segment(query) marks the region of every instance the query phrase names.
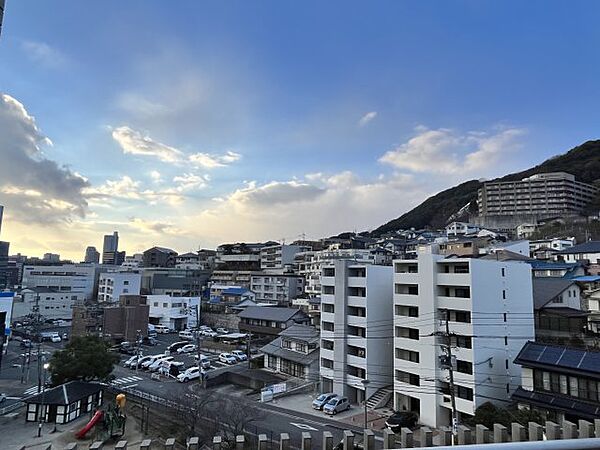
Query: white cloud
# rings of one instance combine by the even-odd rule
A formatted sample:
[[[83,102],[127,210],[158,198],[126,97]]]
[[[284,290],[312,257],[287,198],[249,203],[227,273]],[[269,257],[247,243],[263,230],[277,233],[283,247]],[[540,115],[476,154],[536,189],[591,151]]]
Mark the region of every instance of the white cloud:
[[[152,170],[149,174],[151,179],[156,183],[160,182],[162,180],[162,176],[160,172],[156,170]]]
[[[415,172],[423,172],[451,174],[484,172],[495,167],[498,162],[509,153],[519,147],[518,138],[524,134],[525,130],[517,128],[510,128],[493,132],[473,132],[461,134],[451,129],[443,128],[432,130],[418,126],[416,135],[396,148],[387,152],[379,160],[400,169],[405,169]]]
[[[199,175],[188,173],[187,173],[173,177],[173,182],[176,183],[176,190],[180,192],[197,189],[201,189],[206,187],[210,178],[206,175]]]
[[[43,42],[32,41],[30,40],[26,40],[20,43],[23,50],[32,61],[50,68],[59,68],[65,65],[68,60],[63,53]]]
[[[158,221],[148,220],[141,219],[141,218],[134,217],[130,219],[129,224],[131,227],[142,232],[148,232],[161,235],[168,234],[176,234],[181,233],[181,230],[176,227],[171,223]]]
[[[173,163],[179,162],[184,158],[184,154],[179,150],[162,143],[155,141],[148,136],[145,136],[127,126],[122,126],[112,130],[112,137],[121,147],[124,153],[129,154],[148,156],[155,157],[164,162]]]
[[[367,112],[364,116],[363,115],[359,121],[359,126],[362,127],[366,125],[370,122],[375,119],[377,115],[377,111],[370,111],[372,112]]]
[[[198,153],[190,155],[189,159],[191,163],[199,167],[202,167],[206,169],[210,169],[219,167],[223,167],[231,164],[241,159],[241,155],[232,151],[228,151],[222,155],[203,153]]]

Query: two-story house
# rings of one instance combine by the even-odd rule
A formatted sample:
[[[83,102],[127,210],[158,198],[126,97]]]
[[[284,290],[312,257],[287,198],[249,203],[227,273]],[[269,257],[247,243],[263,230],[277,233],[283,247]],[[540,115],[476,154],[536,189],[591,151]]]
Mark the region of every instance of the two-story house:
[[[265,354],[264,367],[271,371],[294,377],[302,378],[308,381],[314,381],[318,379],[319,373],[319,332],[314,327],[300,324],[295,324],[280,333],[278,338],[266,345],[260,350]]]
[[[261,306],[250,306],[238,314],[239,319],[239,331],[265,336],[276,336],[283,330],[288,328],[295,324],[310,324],[310,318],[306,313],[299,309],[279,307]]]

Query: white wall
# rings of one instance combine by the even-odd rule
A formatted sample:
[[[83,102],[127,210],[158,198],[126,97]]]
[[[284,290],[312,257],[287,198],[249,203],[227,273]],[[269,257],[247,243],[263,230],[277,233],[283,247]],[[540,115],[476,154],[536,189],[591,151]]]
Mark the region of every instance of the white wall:
[[[147,303],[149,306],[149,314],[150,318],[159,318],[159,325],[164,325],[170,328],[174,328],[175,319],[182,319],[187,328],[195,328],[197,321],[196,315],[198,306],[200,301],[199,297],[173,297],[166,295],[147,295]],[[182,305],[173,307],[173,304]]]
[[[141,274],[136,272],[108,272],[100,275],[98,286],[98,302],[118,302],[121,295],[139,295],[141,287]]]

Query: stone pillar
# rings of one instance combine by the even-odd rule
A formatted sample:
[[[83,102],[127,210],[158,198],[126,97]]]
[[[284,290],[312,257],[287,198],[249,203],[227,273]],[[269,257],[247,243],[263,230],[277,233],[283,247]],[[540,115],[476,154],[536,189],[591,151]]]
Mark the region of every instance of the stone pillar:
[[[127,450],[127,441],[123,440],[120,441],[119,440],[115,446],[115,450]]]
[[[422,427],[421,429],[420,444],[421,447],[432,447],[433,445],[433,434],[430,428],[426,427]]]
[[[440,431],[441,443],[440,445],[447,446],[451,446],[452,444],[452,432],[451,428],[447,427],[443,427]]]
[[[375,436],[373,431],[369,429],[365,429],[364,431],[363,450],[375,450]]]
[[[312,442],[312,437],[310,433],[308,432],[302,432],[302,437],[301,435],[302,440],[301,445],[301,450],[311,450]]]
[[[546,435],[547,440],[556,440],[561,439],[561,430],[559,425],[551,421],[546,421],[545,429]]]
[[[236,450],[244,450],[245,443],[245,439],[244,435],[237,435],[236,438],[236,444],[235,446]]]
[[[468,427],[463,425],[459,425],[458,428],[458,444],[461,445],[470,445],[472,442],[471,429]]]
[[[543,427],[540,425],[534,422],[529,422],[529,441],[542,441],[543,439]]]
[[[578,437],[578,432],[577,425],[571,422],[567,421],[563,421],[562,425],[563,431],[563,439],[577,439]]]
[[[522,442],[526,440],[525,429],[525,427],[524,427],[518,423],[513,422],[511,425],[511,438],[512,442]]]
[[[188,450],[199,450],[199,438],[197,437],[190,437],[188,441]]]
[[[77,443],[68,443],[64,448],[64,450],[77,450]]]
[[[173,438],[167,438],[165,442],[165,450],[174,450],[175,444],[175,439]]]
[[[579,438],[592,438],[593,436],[593,425],[591,422],[584,420],[579,420]]]
[[[477,423],[476,428],[476,443],[479,444],[483,444],[488,443],[489,439],[488,440],[489,429],[483,425]]]
[[[90,445],[89,450],[102,450],[103,446],[103,442],[99,441],[95,441],[97,442],[94,442]]]
[[[266,434],[259,434],[258,439],[258,450],[267,450],[268,441],[267,436]]]
[[[150,450],[152,442],[150,439],[144,439],[140,445],[140,450]]]
[[[222,444],[222,437],[220,436],[216,436],[214,437],[213,438],[213,450],[221,450]]]
[[[351,431],[347,430],[343,430],[343,450],[354,450],[354,435]]]
[[[280,436],[280,450],[290,450],[290,438],[288,433],[282,433]]]
[[[396,446],[395,439],[395,435],[390,429],[386,428],[384,428],[383,433],[383,448],[387,450],[388,449],[394,449]],[[325,449],[328,450],[330,449]]]
[[[507,428],[504,426],[500,424],[494,424],[493,429],[494,439],[493,443],[503,443],[508,441],[508,435]]]
[[[600,438],[600,419],[596,419],[594,420],[595,436],[596,438]]]
[[[333,450],[333,437],[332,433],[328,431],[324,431],[323,434],[323,439],[322,450]]]
[[[412,448],[414,444],[413,433],[409,428],[401,428],[401,448]],[[393,448],[395,447],[390,447]]]

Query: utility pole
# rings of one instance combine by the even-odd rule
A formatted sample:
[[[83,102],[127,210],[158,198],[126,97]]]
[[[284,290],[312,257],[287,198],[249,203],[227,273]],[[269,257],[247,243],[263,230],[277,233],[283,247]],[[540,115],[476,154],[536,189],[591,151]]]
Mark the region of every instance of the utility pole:
[[[202,367],[201,348],[201,335],[200,331],[201,321],[201,302],[202,300],[200,295],[198,304],[196,308],[196,317],[197,321],[196,326],[196,339],[197,355],[198,361],[197,361],[199,373],[198,379],[201,385],[204,383],[204,376]]]
[[[137,330],[137,339],[136,358],[136,374],[139,370],[139,364],[141,348],[142,341],[142,337],[141,330]]]
[[[451,336],[449,328],[449,311],[445,309],[445,333],[444,333],[446,344],[445,344],[447,356],[447,361],[445,365],[449,372],[449,380],[452,411],[452,435],[453,445],[457,445],[458,416],[457,411],[453,369],[452,358]]]
[[[39,302],[40,298],[39,293],[35,296],[34,315],[34,334],[37,341],[37,350],[38,388],[37,390],[39,394],[42,389],[42,365],[41,342],[42,339],[40,330],[41,326],[41,319],[39,309]]]
[[[247,348],[247,353],[248,367],[250,370],[251,366],[251,336],[252,336],[250,332],[249,333],[248,331],[246,340]]]

